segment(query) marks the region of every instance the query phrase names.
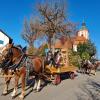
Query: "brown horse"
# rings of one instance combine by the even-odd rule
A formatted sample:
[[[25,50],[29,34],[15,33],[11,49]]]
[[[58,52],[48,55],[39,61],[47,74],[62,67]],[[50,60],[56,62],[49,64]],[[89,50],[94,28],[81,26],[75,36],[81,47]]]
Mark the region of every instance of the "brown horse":
[[[95,61],[95,63],[94,64],[90,63],[87,61],[86,61],[82,63],[81,71],[84,73],[92,74],[91,73],[94,72],[93,74],[96,75],[96,71],[97,69],[100,65],[100,61]]]
[[[22,52],[22,50],[12,45],[13,46],[9,46],[11,47],[5,49],[3,52],[4,52],[2,58],[2,69],[3,69],[5,74],[7,75],[10,74],[14,74],[15,80],[15,84],[14,89],[11,95],[13,98],[16,95],[17,91],[17,89],[19,78],[21,78],[22,88],[22,92],[20,96],[18,97],[23,98],[24,98],[25,94],[25,80],[27,72],[27,68],[30,67],[26,65],[27,61],[27,59],[26,61],[27,57],[30,64],[28,64],[29,65],[30,65],[31,72],[35,75],[35,84],[33,89],[36,89],[38,91],[40,90],[40,86],[41,82],[40,75],[42,71],[42,61],[40,57],[31,57],[31,59],[25,54]],[[7,94],[8,88],[8,86],[10,82],[11,77],[7,78],[9,77],[6,77],[5,80],[6,81],[5,88],[3,92],[3,94]],[[9,70],[13,70],[14,71],[9,71]]]
[[[95,62],[91,68],[90,66],[90,73],[94,73],[92,74],[96,75],[96,70],[97,72],[98,67],[100,67],[100,61],[95,61]]]

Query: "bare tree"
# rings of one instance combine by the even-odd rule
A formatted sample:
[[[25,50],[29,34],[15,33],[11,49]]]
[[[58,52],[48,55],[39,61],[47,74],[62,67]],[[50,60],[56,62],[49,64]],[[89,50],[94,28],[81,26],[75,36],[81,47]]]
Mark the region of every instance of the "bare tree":
[[[64,36],[65,37],[66,35],[66,38],[70,37],[70,34],[73,33],[74,33],[73,28],[73,24],[68,22],[67,20],[66,13],[66,3],[65,1],[67,0],[44,0],[47,2],[45,3],[38,4],[38,8],[37,6],[38,11],[37,14],[39,11],[41,18],[40,16],[39,20],[35,20],[35,18],[33,21],[33,17],[30,21],[30,23],[26,23],[28,22],[25,20],[24,25],[24,29],[22,35],[23,39],[27,42],[28,42],[29,45],[32,46],[34,42],[37,38],[46,36],[49,46],[50,50],[51,49],[52,41],[54,41],[57,36]],[[60,35],[59,34],[60,32]]]
[[[24,28],[22,33],[22,37],[29,45],[30,46],[35,46],[33,45],[34,41],[40,36],[39,32],[40,34],[40,27],[39,29],[40,25],[39,21],[36,20],[35,23],[31,18],[30,23],[28,23],[25,19],[24,24]]]
[[[51,39],[57,35],[59,33],[63,33],[63,35],[65,35],[69,37],[70,33],[72,33],[72,26],[70,22],[70,24],[66,22],[66,11],[65,13],[66,9],[65,2],[63,2],[64,0],[63,1],[61,0],[57,0],[59,1],[55,0],[57,1],[55,2],[49,3],[49,0],[48,2],[44,4],[40,4],[38,5],[38,9],[40,13],[43,18],[41,19],[43,19],[41,24],[42,24],[43,31],[46,35],[48,38],[48,42],[51,49]],[[58,2],[60,1],[62,2]]]
[[[70,41],[70,42],[73,48],[73,41],[72,37],[74,36],[77,31],[76,26],[78,25],[71,23],[73,22],[67,22],[64,26],[60,28],[60,29],[62,33],[60,38],[59,38],[63,44],[66,40]]]

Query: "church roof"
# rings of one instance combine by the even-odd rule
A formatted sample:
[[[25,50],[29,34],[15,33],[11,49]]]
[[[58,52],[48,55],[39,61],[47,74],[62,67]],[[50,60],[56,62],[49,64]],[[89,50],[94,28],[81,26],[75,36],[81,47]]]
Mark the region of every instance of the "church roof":
[[[75,40],[78,41],[85,41],[87,39],[83,36],[77,36]]]
[[[65,49],[70,48],[72,48],[72,44],[70,40],[68,38],[67,41],[66,39],[64,43],[61,42],[61,40],[57,40],[55,43],[54,47],[57,48]]]
[[[86,42],[88,40],[84,37],[82,36],[79,36],[75,37],[73,44],[76,44],[77,46],[77,44]]]
[[[88,30],[86,26],[86,23],[84,22],[83,21],[82,26],[80,30]]]

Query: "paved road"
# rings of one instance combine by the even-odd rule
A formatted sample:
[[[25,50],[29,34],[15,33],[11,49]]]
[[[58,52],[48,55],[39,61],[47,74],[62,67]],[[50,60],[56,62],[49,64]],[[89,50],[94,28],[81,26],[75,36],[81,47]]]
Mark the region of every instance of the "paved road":
[[[26,95],[25,100],[100,100],[100,71],[98,71],[96,75],[97,76],[91,76],[78,74],[78,75],[75,80],[72,80],[68,79],[64,80],[57,86],[51,85],[49,84],[43,88],[40,92],[37,93],[31,92],[31,88],[27,89],[26,91]],[[11,93],[10,93],[6,96],[0,96],[0,100],[11,100]],[[2,94],[3,87],[4,83],[3,79],[0,79],[0,94]],[[10,90],[12,87],[13,81],[12,79],[12,83],[10,85]],[[18,100],[18,96],[14,99],[17,100]],[[18,93],[20,93],[20,89],[19,88]]]

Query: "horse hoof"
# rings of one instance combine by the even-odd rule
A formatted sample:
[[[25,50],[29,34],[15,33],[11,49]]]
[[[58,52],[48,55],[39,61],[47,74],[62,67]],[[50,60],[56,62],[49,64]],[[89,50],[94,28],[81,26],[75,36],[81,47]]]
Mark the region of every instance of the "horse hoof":
[[[40,92],[41,89],[34,89],[34,88],[31,90],[35,92],[33,93]]]
[[[32,91],[36,91],[36,89],[32,88]]]
[[[1,96],[6,96],[8,94],[6,93],[2,93]]]
[[[17,93],[18,92],[13,92],[11,95],[12,98],[16,98],[15,97]]]
[[[20,100],[24,100],[24,96],[20,95],[19,98]]]
[[[91,76],[91,74],[87,74],[90,76]]]
[[[36,89],[34,92],[35,93],[37,93]]]
[[[41,89],[37,89],[36,92],[40,92]]]
[[[6,92],[4,92],[3,91],[2,96],[4,96],[8,94],[7,90]]]
[[[13,99],[15,99],[15,96],[10,97]]]
[[[41,90],[34,90],[34,93],[36,93],[40,91]]]
[[[24,98],[20,98],[19,96],[19,100],[24,100]]]
[[[96,73],[93,74],[96,75]]]
[[[31,91],[34,91],[32,88]]]

